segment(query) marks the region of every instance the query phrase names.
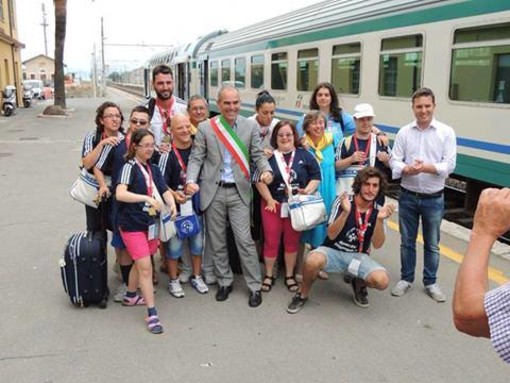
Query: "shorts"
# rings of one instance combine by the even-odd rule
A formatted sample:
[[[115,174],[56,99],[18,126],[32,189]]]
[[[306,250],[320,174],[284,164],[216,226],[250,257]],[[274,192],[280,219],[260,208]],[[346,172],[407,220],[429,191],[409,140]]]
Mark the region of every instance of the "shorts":
[[[187,241],[189,245],[191,255],[197,256],[202,256],[204,244],[203,224],[199,216],[201,230],[197,234],[189,238],[181,239],[175,234],[169,241],[165,243],[167,251],[166,252],[166,258],[174,260],[179,259],[183,256],[184,243]]]
[[[158,249],[159,243],[159,239],[148,240],[148,232],[132,232],[120,231],[120,234],[125,244],[127,250],[129,254],[134,261],[155,254]]]
[[[327,272],[335,273],[335,272],[339,273],[346,272],[354,276],[365,280],[373,272],[377,270],[382,270],[386,271],[386,269],[366,254],[349,252],[342,251],[325,246],[320,246],[311,252],[318,252],[326,256],[326,265],[323,270]]]
[[[115,248],[115,249],[124,250],[126,249],[126,245],[125,245],[121,235],[119,231],[115,231],[112,233],[111,246]]]

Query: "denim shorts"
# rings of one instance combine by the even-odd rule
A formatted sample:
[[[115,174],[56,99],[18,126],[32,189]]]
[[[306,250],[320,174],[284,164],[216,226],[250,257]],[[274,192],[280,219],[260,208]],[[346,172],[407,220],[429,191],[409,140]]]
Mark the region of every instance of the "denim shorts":
[[[335,272],[339,273],[346,272],[354,276],[365,280],[371,273],[377,270],[382,270],[386,271],[386,269],[371,258],[367,254],[347,252],[338,250],[325,246],[321,246],[313,250],[313,252],[317,252],[326,256],[326,265],[323,270],[327,272],[335,273]]]
[[[202,256],[204,243],[203,228],[202,221],[201,224],[201,228],[199,232],[195,235],[188,238],[181,239],[175,234],[169,241],[165,243],[167,251],[166,252],[166,259],[179,259],[183,256],[184,243],[187,241],[189,245],[191,255]]]

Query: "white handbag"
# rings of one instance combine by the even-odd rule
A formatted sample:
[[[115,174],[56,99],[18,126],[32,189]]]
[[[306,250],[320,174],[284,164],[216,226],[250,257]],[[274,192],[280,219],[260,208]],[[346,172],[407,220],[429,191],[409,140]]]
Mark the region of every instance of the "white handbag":
[[[77,201],[82,203],[93,208],[98,208],[98,198],[99,184],[97,180],[94,175],[89,173],[85,168],[82,168],[79,176],[72,186],[70,192],[71,197]],[[111,178],[106,176],[105,177],[106,185],[111,186]]]
[[[299,231],[305,231],[313,228],[326,221],[327,220],[326,207],[323,198],[319,195],[297,195],[289,198],[288,202],[290,219],[291,219],[291,224],[294,230]]]

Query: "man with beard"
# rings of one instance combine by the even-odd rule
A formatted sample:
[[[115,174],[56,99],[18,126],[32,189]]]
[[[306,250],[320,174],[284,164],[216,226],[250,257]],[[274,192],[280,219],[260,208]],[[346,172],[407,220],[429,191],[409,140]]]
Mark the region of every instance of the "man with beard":
[[[386,289],[389,282],[389,277],[385,268],[369,257],[370,247],[379,248],[385,243],[384,222],[394,211],[394,205],[379,207],[375,202],[379,194],[384,192],[386,182],[382,173],[374,167],[366,167],[358,172],[353,185],[354,197],[349,197],[346,192],[336,198],[330,216],[326,239],[323,244],[307,255],[304,265],[302,285],[287,307],[287,312],[291,314],[299,312],[307,301],[312,284],[322,269],[327,272],[342,273],[347,272],[353,276],[354,303],[361,307],[368,307],[368,301],[366,301],[366,286],[382,290]]]
[[[156,94],[156,98],[150,98],[147,105],[151,118],[150,123],[151,127],[150,129],[154,134],[156,147],[164,152],[169,150],[171,118],[176,114],[186,114],[186,104],[181,100],[173,96],[174,84],[173,74],[171,68],[163,64],[155,67],[152,72],[152,79],[154,90]]]

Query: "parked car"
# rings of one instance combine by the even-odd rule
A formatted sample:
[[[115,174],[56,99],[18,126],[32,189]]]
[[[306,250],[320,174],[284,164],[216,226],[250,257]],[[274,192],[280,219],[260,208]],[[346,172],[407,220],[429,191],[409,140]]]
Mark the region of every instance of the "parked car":
[[[24,80],[23,83],[24,88],[27,88],[32,90],[33,98],[36,99],[42,99],[44,98],[43,91],[43,82],[40,80],[30,79],[32,80]]]

